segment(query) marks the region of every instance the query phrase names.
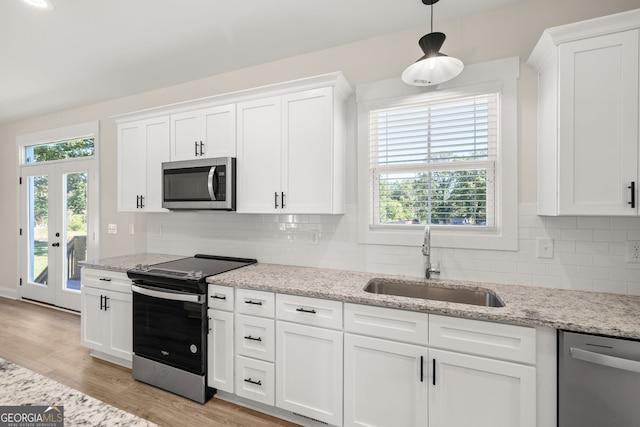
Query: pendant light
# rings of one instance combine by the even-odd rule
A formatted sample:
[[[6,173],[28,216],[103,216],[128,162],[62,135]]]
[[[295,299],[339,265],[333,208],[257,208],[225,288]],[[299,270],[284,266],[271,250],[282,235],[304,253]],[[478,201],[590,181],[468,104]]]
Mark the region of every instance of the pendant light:
[[[445,34],[441,32],[433,32],[433,4],[440,0],[422,0],[423,4],[431,6],[431,32],[423,36],[418,43],[424,53],[422,57],[405,69],[402,75],[402,79],[405,83],[416,86],[427,86],[436,85],[452,79],[457,76],[462,72],[464,65],[461,60],[451,57],[439,52],[446,38]]]

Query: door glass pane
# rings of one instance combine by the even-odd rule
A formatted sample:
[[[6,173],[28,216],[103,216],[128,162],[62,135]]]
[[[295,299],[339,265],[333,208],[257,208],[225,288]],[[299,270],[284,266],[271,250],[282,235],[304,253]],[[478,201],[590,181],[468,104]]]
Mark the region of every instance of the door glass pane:
[[[65,271],[64,289],[80,292],[80,262],[86,260],[87,250],[87,173],[82,173],[76,173],[66,174],[64,182],[66,190],[65,206],[66,216],[66,222],[65,267]]]
[[[33,283],[38,283],[44,285],[48,285],[48,204],[48,197],[49,181],[47,175],[29,177],[28,182],[29,231],[28,235],[31,237],[29,243],[29,281]]]

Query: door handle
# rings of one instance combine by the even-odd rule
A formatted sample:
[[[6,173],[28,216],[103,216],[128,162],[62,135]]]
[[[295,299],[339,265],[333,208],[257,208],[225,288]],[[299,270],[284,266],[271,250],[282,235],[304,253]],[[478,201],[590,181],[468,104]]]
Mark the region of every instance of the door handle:
[[[609,367],[628,371],[638,373],[640,373],[640,362],[633,360],[617,357],[589,351],[572,347],[570,349],[570,354],[572,358],[587,362]]]
[[[629,190],[630,188],[631,196],[630,202],[627,203],[631,205],[631,208],[635,208],[636,207],[635,196],[636,191],[635,188],[635,183],[633,180],[628,188]]]

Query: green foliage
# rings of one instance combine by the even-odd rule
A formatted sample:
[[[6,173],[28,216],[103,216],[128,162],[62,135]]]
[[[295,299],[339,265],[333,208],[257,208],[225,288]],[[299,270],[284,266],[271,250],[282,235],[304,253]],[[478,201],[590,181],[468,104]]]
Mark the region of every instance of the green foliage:
[[[395,177],[381,178],[379,182],[379,191],[380,223],[385,224],[395,223],[446,224],[486,224],[486,169],[477,170],[458,170],[423,172],[410,177]]]

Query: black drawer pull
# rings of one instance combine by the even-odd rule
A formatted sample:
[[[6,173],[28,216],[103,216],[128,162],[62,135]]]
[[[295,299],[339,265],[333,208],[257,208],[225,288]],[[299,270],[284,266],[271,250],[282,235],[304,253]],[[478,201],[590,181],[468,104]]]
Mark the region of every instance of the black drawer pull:
[[[100,281],[105,281],[109,282],[112,280],[109,278],[99,278]]]
[[[420,382],[423,382],[424,380],[424,356],[420,356]]]
[[[244,379],[244,383],[245,382],[260,386],[262,385],[261,380],[255,381],[250,378],[246,379]]]
[[[219,295],[215,294],[211,296],[211,298],[223,300],[226,300],[226,296],[224,295]]]
[[[259,341],[260,342],[262,341],[261,337],[253,337],[250,335],[246,336],[244,336],[244,339],[255,341]]]
[[[630,189],[631,195],[631,201],[627,203],[632,206],[631,207],[631,208],[635,208],[636,207],[635,198],[635,182],[631,182],[630,186],[628,188]]]
[[[433,367],[433,378],[432,383],[435,387],[436,383],[436,361],[435,357],[432,361]]]
[[[316,311],[314,309],[308,310],[310,309],[301,308],[297,308],[296,311],[299,312],[307,313],[316,314]]]
[[[264,304],[260,301],[246,300],[245,301],[246,304],[258,305],[262,305]]]

